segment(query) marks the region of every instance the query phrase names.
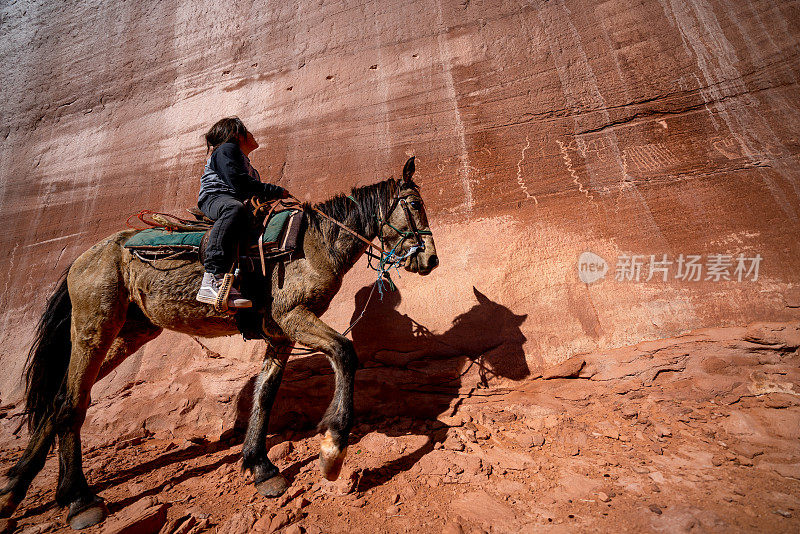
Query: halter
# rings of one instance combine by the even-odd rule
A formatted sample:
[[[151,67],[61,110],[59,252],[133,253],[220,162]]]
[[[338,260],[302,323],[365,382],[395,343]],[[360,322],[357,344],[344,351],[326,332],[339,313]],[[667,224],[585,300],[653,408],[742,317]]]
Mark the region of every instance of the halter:
[[[411,214],[407,199],[411,194],[400,196],[401,184],[397,185],[397,196],[393,195],[393,200],[386,213],[382,218],[374,217],[379,224],[377,235],[381,244],[379,256],[367,249],[369,267],[379,272],[379,279],[385,276],[393,290],[394,285],[389,276],[389,268],[398,268],[403,261],[417,253],[425,250],[425,245],[422,239],[422,235],[432,235],[431,230],[419,230]],[[403,231],[390,224],[389,219],[398,205],[402,206],[410,231]],[[383,231],[386,225],[401,237],[387,253],[387,240],[383,235]],[[404,255],[398,256],[396,252],[406,240],[413,237],[415,242]],[[351,195],[346,196],[357,205],[359,205],[355,198]],[[372,266],[372,259],[378,260],[378,267]],[[414,191],[418,193],[417,187],[413,187]]]

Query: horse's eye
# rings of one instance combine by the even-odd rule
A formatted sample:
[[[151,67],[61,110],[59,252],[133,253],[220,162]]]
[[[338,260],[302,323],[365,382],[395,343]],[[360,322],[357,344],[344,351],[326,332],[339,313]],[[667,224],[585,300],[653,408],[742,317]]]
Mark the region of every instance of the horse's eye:
[[[413,209],[418,210],[422,208],[422,203],[421,201],[413,200],[415,201],[411,201],[410,204]]]

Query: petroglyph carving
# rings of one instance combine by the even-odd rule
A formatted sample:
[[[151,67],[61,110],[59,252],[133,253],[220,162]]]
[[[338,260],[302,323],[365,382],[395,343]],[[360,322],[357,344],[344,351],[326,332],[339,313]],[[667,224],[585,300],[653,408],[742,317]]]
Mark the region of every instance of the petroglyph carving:
[[[623,160],[626,167],[625,172],[629,171],[631,166],[636,170],[642,172],[651,172],[675,165],[679,162],[678,158],[664,145],[660,143],[654,144],[630,146],[623,151]]]
[[[520,188],[527,198],[532,198],[537,206],[538,204],[538,200],[535,196],[530,194],[524,181],[522,177],[522,163],[525,158],[525,152],[530,146],[530,142],[528,136],[526,136],[526,145],[522,148],[521,158],[517,164],[517,181],[520,187]]]
[[[742,145],[741,141],[735,136],[730,136],[724,138],[714,137],[712,143],[714,149],[722,155],[729,159],[737,159],[743,157]]]
[[[579,191],[585,195],[589,200],[593,200],[593,196],[583,187],[578,178],[577,172],[573,169],[572,159],[569,155],[568,150],[570,148],[574,149],[574,142],[572,142],[568,145],[566,145],[560,140],[556,140],[568,171],[573,178],[573,182],[578,187]],[[585,147],[583,140],[577,139],[579,150],[582,144]],[[602,140],[603,139],[593,140],[589,143]],[[582,153],[585,157],[586,150],[582,151]]]
[[[607,136],[603,136],[587,141],[581,138],[575,139],[565,146],[565,149],[577,150],[584,159],[588,153],[594,153],[599,155],[602,151],[613,147],[613,141]]]

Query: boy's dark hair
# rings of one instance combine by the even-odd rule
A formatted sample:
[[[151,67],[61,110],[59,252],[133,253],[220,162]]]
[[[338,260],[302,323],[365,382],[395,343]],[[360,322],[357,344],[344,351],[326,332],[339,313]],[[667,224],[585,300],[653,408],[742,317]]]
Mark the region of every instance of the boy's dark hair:
[[[207,152],[212,151],[225,142],[232,141],[238,143],[238,136],[246,137],[248,131],[240,119],[235,117],[227,117],[220,120],[212,126],[210,130],[205,134],[205,138],[207,147]]]

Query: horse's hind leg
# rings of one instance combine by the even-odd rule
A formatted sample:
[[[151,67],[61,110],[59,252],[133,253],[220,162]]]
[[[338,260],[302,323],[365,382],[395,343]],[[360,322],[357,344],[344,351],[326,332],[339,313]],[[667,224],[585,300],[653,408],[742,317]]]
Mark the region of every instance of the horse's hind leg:
[[[124,325],[113,342],[98,373],[96,381],[102,380],[127,358],[149,341],[157,337],[164,330],[152,324],[135,304],[129,304]]]
[[[83,528],[104,520],[105,510],[101,500],[90,491],[82,469],[80,430],[86,412],[81,403],[88,407],[88,392],[93,384],[107,375],[123,361],[146,343],[159,335],[162,329],[151,324],[135,306],[131,305],[128,309],[125,323],[113,341],[94,378],[94,367],[74,370],[81,377],[75,387],[68,391],[68,396],[77,408],[72,410],[73,417],[66,415],[67,426],[59,433],[59,480],[55,498],[60,505],[70,507],[68,514],[70,525],[74,528]]]
[[[285,364],[288,359],[288,354],[286,350],[290,345],[285,342],[268,342],[268,346],[263,367],[256,380],[253,393],[253,403],[246,436],[242,452],[244,469],[249,469],[252,473],[257,490],[263,495],[269,497],[276,497],[284,493],[288,486],[286,479],[281,475],[278,468],[268,459],[266,445],[266,437],[269,418],[271,409],[281,381]]]
[[[67,520],[73,529],[85,528],[100,522],[108,515],[103,500],[90,489],[82,468],[80,432],[90,401],[90,393],[105,359],[123,325],[126,310],[122,301],[99,309],[86,310],[74,309],[72,327],[72,353],[68,369],[65,394],[54,418],[59,442],[59,481],[55,500],[63,506],[69,506]]]
[[[82,277],[82,272],[71,279],[68,290],[66,278],[51,297],[39,328],[28,370],[28,393],[27,406],[33,427],[30,440],[20,459],[8,473],[7,483],[0,492],[0,517],[9,517],[24,497],[32,481],[45,464],[47,454],[58,435],[61,449],[61,483],[65,480],[65,471],[74,482],[66,486],[70,491],[61,495],[72,493],[81,497],[88,494],[88,486],[80,469],[80,446],[73,447],[70,431],[81,427],[89,400],[89,392],[101,363],[122,322],[127,304],[116,291],[108,291],[112,284],[98,285],[96,276]],[[63,451],[70,448],[78,455],[78,475],[71,475],[75,470],[73,462],[64,463]],[[74,285],[89,295],[81,300],[76,304],[73,294]],[[69,503],[73,501],[62,498],[62,502]]]
[[[355,373],[358,363],[357,357],[352,342],[327,325],[305,307],[298,306],[278,320],[282,329],[292,340],[311,348],[325,353],[333,369],[335,377],[335,389],[333,398],[320,424],[320,430],[326,430],[320,447],[319,466],[324,477],[330,480],[337,480],[346,454],[349,435],[353,422],[353,396]]]
[[[116,303],[102,312],[94,312],[92,320],[73,310],[71,339],[72,343],[68,366],[64,384],[54,399],[55,412],[43,418],[34,431],[27,447],[21,458],[8,474],[9,482],[0,493],[0,513],[4,517],[10,516],[25,494],[32,480],[44,465],[47,454],[57,435],[59,442],[59,485],[55,497],[60,504],[69,506],[68,520],[73,528],[82,528],[101,521],[107,513],[103,501],[92,493],[82,471],[79,433],[90,401],[90,391],[105,357],[118,331],[125,304]]]

